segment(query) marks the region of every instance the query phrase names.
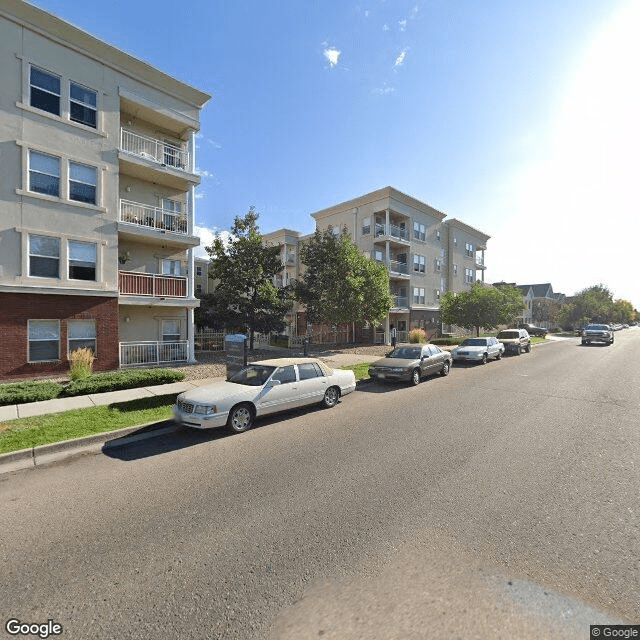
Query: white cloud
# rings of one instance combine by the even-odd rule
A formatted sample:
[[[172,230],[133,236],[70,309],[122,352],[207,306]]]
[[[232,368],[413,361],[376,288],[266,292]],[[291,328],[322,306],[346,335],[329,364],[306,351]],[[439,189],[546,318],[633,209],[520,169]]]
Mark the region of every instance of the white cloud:
[[[407,19],[404,19],[397,22],[400,28],[400,31],[405,31],[407,27]]]
[[[378,88],[373,91],[374,94],[379,95],[387,95],[392,93],[396,90],[395,89],[394,87],[389,85],[385,82],[383,86]]]
[[[328,47],[323,50],[323,54],[329,63],[330,67],[333,68],[337,66],[341,53],[342,52],[334,47]]]
[[[394,68],[397,67],[402,66],[404,62],[408,49],[406,48],[401,51],[401,52],[397,57],[394,64]]]
[[[384,24],[382,28],[383,31],[386,32],[390,30],[390,27],[386,24]]]
[[[195,257],[204,258],[209,258],[209,257],[205,249],[206,246],[211,246],[216,238],[220,237],[225,245],[226,247],[228,245],[230,240],[233,236],[229,231],[224,230],[220,231],[216,227],[212,228],[198,225],[194,225],[194,235],[198,236],[201,241],[200,245],[194,249],[194,253]]]
[[[206,141],[212,146],[216,149],[221,149],[223,148],[221,144],[209,138],[207,138]]]
[[[369,10],[365,10],[364,14],[366,18],[368,18],[370,14]]]

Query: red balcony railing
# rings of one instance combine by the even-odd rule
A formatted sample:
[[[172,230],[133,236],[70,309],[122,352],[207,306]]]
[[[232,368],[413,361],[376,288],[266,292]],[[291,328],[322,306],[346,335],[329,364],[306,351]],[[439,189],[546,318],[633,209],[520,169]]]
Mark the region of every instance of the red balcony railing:
[[[119,271],[119,290],[120,294],[125,295],[146,296],[153,297],[174,297],[178,298],[187,296],[187,277]]]

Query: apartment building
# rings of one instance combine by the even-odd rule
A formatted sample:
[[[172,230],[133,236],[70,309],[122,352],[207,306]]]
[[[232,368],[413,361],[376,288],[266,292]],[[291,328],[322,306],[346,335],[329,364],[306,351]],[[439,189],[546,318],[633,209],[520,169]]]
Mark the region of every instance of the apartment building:
[[[439,327],[440,298],[447,291],[458,292],[470,287],[476,280],[484,281],[484,253],[489,236],[465,223],[455,219],[445,220],[445,214],[426,204],[391,187],[387,187],[311,214],[319,230],[331,230],[335,233],[346,231],[364,254],[385,265],[389,271],[390,285],[394,305],[384,323],[383,330],[377,331],[376,340],[388,342],[391,324],[397,329],[399,341],[406,340],[408,330],[421,327],[431,334]]]
[[[195,134],[199,129],[200,111],[210,96],[103,42],[51,14],[18,0],[4,0],[0,8],[0,265],[0,332],[0,378],[23,377],[68,371],[68,353],[79,347],[90,347],[95,355],[94,370],[110,370],[118,367],[193,360],[193,309],[199,304],[193,289],[193,248],[200,244],[194,232],[194,190],[200,179],[195,171]]]

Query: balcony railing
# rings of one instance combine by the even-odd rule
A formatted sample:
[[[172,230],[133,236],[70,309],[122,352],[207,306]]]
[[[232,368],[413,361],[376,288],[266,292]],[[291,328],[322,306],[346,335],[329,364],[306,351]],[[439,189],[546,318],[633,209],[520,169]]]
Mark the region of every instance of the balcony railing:
[[[396,226],[391,223],[388,227],[383,223],[375,223],[375,237],[384,236],[388,236],[405,241],[409,242],[409,233],[407,229]]]
[[[143,158],[150,160],[164,166],[186,171],[190,171],[190,154],[178,147],[164,141],[137,134],[122,128],[121,135],[120,149],[125,152]]]
[[[480,267],[484,267],[484,258],[481,256],[476,256],[475,259],[476,265]]]
[[[172,342],[154,341],[130,342],[120,342],[120,365],[123,367],[142,366],[180,362],[184,362],[188,360],[189,342],[185,340]]]
[[[187,296],[187,277],[119,271],[119,292],[123,295],[129,295],[155,297],[162,297],[183,298]]]
[[[393,260],[390,260],[388,266],[390,271],[403,274],[409,274],[409,268],[407,262],[401,262]]]
[[[167,231],[180,234],[187,234],[188,230],[187,218],[185,214],[167,210],[160,207],[155,207],[125,200],[120,200],[120,221],[137,225],[142,227]]]
[[[408,307],[408,297],[406,296],[401,296],[393,295],[392,297],[393,299],[395,309],[396,308],[404,308]]]

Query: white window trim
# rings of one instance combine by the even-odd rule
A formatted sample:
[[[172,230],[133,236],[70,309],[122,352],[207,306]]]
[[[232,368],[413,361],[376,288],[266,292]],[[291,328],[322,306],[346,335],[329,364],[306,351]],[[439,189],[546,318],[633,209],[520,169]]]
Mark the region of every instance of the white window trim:
[[[97,322],[95,318],[77,319],[72,318],[67,320],[67,358],[68,360],[71,353],[70,346],[69,329],[69,325],[75,321],[84,321],[82,322],[92,321],[94,325],[95,329],[95,347],[93,350],[94,359],[98,357],[97,345],[98,343],[98,337]]]
[[[61,342],[61,337],[60,320],[56,319],[48,318],[34,318],[32,319],[28,319],[27,332],[27,343],[26,347],[27,351],[26,358],[27,363],[34,364],[38,364],[54,362],[60,362]],[[36,360],[34,361],[30,360],[30,345],[31,341],[29,337],[30,333],[30,323],[33,321],[53,321],[57,322],[58,328],[58,357],[54,359],[50,360]]]
[[[98,274],[97,264],[98,260],[99,248],[98,249],[99,243],[96,241],[90,241],[78,240],[74,238],[70,238],[66,240],[67,255],[66,272],[67,280],[74,283],[81,282],[85,283],[92,282],[98,282],[97,278]],[[69,243],[75,242],[85,244],[93,244],[96,248],[96,261],[94,264],[95,273],[96,277],[94,280],[89,280],[73,278],[70,277],[70,260]]]

